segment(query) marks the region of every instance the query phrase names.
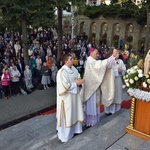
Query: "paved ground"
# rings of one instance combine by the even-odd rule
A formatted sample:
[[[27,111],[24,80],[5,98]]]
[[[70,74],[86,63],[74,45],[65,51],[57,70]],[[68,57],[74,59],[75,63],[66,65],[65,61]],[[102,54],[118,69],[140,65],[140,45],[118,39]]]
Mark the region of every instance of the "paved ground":
[[[4,99],[0,99],[0,125],[2,125],[6,123],[17,119],[27,115],[38,111],[42,109],[53,105],[56,104],[56,89],[53,87],[50,88],[45,90],[37,90],[30,94],[26,96],[22,95],[13,96],[11,97],[7,100]]]
[[[56,120],[55,113],[53,114],[42,116],[37,116],[33,118],[23,122],[16,125],[0,131],[0,149],[3,150],[150,150],[150,141],[145,141],[141,139],[129,134],[125,132],[125,128],[129,122],[129,115],[130,111],[126,109],[122,109],[122,110],[115,114],[110,116],[106,116],[102,114],[103,119],[95,126],[85,130],[82,134],[76,136],[69,141],[65,143],[61,143],[57,138],[56,125]]]
[[[64,144],[59,141],[57,137],[56,126],[56,120],[55,113],[53,114],[41,116],[37,116],[12,126],[0,131],[0,150],[92,150],[90,149],[97,150],[150,150],[150,141],[145,141],[141,139],[129,134],[125,132],[125,128],[129,123],[130,110],[123,109],[114,115],[106,116],[103,112],[102,114],[100,123],[89,129],[87,129],[81,134],[75,137],[66,143]],[[3,100],[5,99],[0,100],[0,115],[1,113],[0,122],[2,124],[11,121],[40,110],[46,107],[53,106],[56,102],[56,89],[52,87],[50,89],[44,90],[38,90],[27,96],[20,95],[12,97],[8,100]],[[130,98],[126,92],[126,88],[123,91],[123,100],[127,100]]]
[[[1,99],[0,100],[0,125],[2,125],[11,121],[15,120],[33,113],[43,109],[47,107],[48,107],[52,106],[56,104],[56,88],[54,87],[50,87],[49,89],[43,90],[37,90],[30,94],[26,96],[22,95],[13,96],[8,99],[9,100]],[[123,100],[128,100],[130,97],[127,95],[126,90],[125,88],[123,91]]]

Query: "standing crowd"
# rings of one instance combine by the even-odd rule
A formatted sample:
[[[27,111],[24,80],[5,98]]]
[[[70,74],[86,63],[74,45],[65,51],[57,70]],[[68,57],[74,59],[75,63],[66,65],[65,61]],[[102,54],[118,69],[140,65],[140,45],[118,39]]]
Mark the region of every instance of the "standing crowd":
[[[11,96],[13,96],[17,95],[21,93],[25,95],[31,93],[34,87],[40,89],[46,89],[50,87],[48,86],[55,86],[56,84],[56,76],[58,69],[57,65],[56,64],[56,41],[58,41],[53,38],[52,32],[44,32],[44,34],[41,32],[32,32],[32,31],[28,34],[29,42],[28,49],[29,61],[29,65],[25,65],[24,60],[24,52],[21,41],[21,36],[19,33],[15,33],[13,36],[8,32],[3,33],[5,34],[0,33],[0,77],[1,75],[0,97],[3,98],[3,94],[5,99],[7,99]]]
[[[119,50],[112,47],[108,47],[104,41],[101,45],[97,45],[94,38],[89,42],[86,33],[77,36],[72,40],[70,35],[63,36],[62,50],[63,52],[60,62],[56,62],[57,58],[58,44],[57,37],[54,37],[52,32],[38,32],[32,31],[28,33],[29,42],[28,50],[29,60],[29,65],[24,65],[24,51],[21,42],[21,36],[17,33],[12,37],[9,32],[0,35],[0,71],[2,88],[1,89],[4,93],[5,99],[8,99],[10,95],[14,96],[20,93],[31,93],[34,87],[41,89],[46,89],[57,84],[57,125],[56,129],[58,132],[58,137],[62,142],[66,142],[72,138],[76,134],[81,134],[83,122],[87,128],[93,126],[100,121],[100,104],[104,104],[106,115],[113,114],[121,109],[122,95],[122,77],[126,70],[125,64],[127,59],[124,55],[123,49],[123,43],[119,42],[120,49]],[[11,39],[15,39],[15,43],[14,45]]]
[[[50,86],[56,86],[56,77],[58,69],[60,69],[63,64],[62,61],[64,54],[70,54],[73,59],[73,64],[78,70],[82,77],[84,71],[85,63],[89,54],[88,51],[90,47],[96,47],[95,40],[89,42],[86,34],[85,33],[78,36],[72,41],[70,35],[63,36],[63,42],[62,47],[63,52],[62,57],[60,62],[56,63],[57,56],[58,44],[57,37],[53,37],[53,32],[39,32],[31,31],[28,35],[29,42],[28,49],[29,61],[29,65],[25,67],[24,60],[24,52],[21,41],[21,36],[18,32],[13,35],[9,32],[5,32],[4,34],[0,33],[0,70],[1,82],[2,86],[0,88],[0,95],[2,99],[2,91],[6,100],[8,97],[16,95],[20,93],[24,94],[31,93],[34,87],[40,89],[46,89]],[[102,43],[101,46],[97,46],[100,54],[98,58],[100,60],[107,58],[110,54],[110,49],[105,45],[107,44]]]

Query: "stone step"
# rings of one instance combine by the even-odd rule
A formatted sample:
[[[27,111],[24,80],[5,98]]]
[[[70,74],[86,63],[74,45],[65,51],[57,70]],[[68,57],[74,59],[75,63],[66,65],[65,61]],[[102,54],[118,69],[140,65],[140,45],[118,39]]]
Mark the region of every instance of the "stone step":
[[[86,150],[104,150],[108,148],[112,145],[120,138],[126,134],[126,133],[124,130],[129,121],[129,110],[123,109],[122,110],[113,115],[109,116],[104,115],[101,117],[101,121],[96,125],[84,131],[82,134],[75,137],[66,143],[62,144],[64,145],[60,145],[55,149],[58,150],[64,149],[67,150],[81,150],[79,149]]]
[[[93,127],[86,129],[84,127],[84,132],[81,134],[77,136],[76,136],[72,139],[66,143],[62,143],[58,140],[56,131],[46,136],[45,135],[45,140],[44,137],[41,137],[39,141],[41,142],[39,142],[35,141],[35,146],[32,141],[30,146],[29,144],[26,148],[29,149],[27,148],[31,149],[31,150],[36,148],[36,150],[47,150],[56,149],[60,149],[64,150],[69,149],[75,150],[76,149],[82,149],[84,145],[85,146],[97,136],[101,134],[101,132],[99,134],[97,131],[104,131],[103,130],[103,128],[108,131],[111,132],[111,128],[110,130],[109,128],[116,123],[113,119],[121,115],[123,115],[124,112],[128,110],[123,109],[122,110],[115,114],[110,116],[108,116],[103,113],[102,114],[100,123],[99,123]],[[120,128],[121,131],[119,133],[119,137],[125,134],[124,129],[124,127],[122,131]],[[118,137],[113,140],[115,141]],[[87,147],[84,148],[87,149]],[[110,136],[109,134],[108,137]],[[107,143],[106,145],[108,146]],[[112,142],[111,143],[112,145]],[[31,146],[32,145],[34,146]]]
[[[113,115],[107,117],[103,112],[102,114],[100,122],[94,126],[85,130],[82,134],[76,136],[69,141],[65,143],[61,143],[57,137],[56,126],[56,120],[55,113],[53,114],[42,116],[38,116],[23,122],[11,127],[4,130],[0,131],[1,136],[0,137],[0,149],[9,150],[124,150],[131,149],[137,150],[139,146],[142,150],[142,145],[146,142],[133,136],[126,133],[124,129],[129,123],[130,110],[125,109],[121,109],[120,111]]]

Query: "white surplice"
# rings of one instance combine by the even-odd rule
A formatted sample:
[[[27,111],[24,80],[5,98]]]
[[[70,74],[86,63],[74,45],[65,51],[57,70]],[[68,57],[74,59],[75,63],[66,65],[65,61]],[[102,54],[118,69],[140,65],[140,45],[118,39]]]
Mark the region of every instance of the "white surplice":
[[[62,142],[66,142],[73,137],[76,132],[78,134],[82,132],[82,122],[84,121],[83,108],[79,93],[79,86],[78,88],[75,82],[76,79],[80,78],[80,75],[75,67],[73,66],[70,68],[64,65],[58,72],[57,77],[57,116],[56,114],[57,119],[57,123],[58,137]]]
[[[105,113],[108,114],[110,113],[113,114],[121,109],[122,97],[122,77],[125,73],[126,69],[124,62],[120,59],[117,59],[115,64],[112,68],[114,72],[115,80],[115,96],[112,104],[108,107],[104,107]],[[120,74],[118,73],[118,69],[119,67],[122,71],[122,73]]]

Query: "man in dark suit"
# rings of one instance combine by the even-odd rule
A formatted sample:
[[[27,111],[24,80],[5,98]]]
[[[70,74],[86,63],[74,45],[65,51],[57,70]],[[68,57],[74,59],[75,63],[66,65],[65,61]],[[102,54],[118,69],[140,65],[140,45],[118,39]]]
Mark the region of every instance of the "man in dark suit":
[[[24,76],[25,65],[24,62],[22,62],[19,58],[17,61],[17,66],[16,64],[18,71],[19,69],[20,74],[21,74],[19,82],[20,83],[20,87],[23,89],[25,89]]]
[[[24,76],[24,72],[25,68],[24,62],[20,62],[22,61],[19,59],[17,61],[17,68],[21,74],[21,78],[25,77]]]

